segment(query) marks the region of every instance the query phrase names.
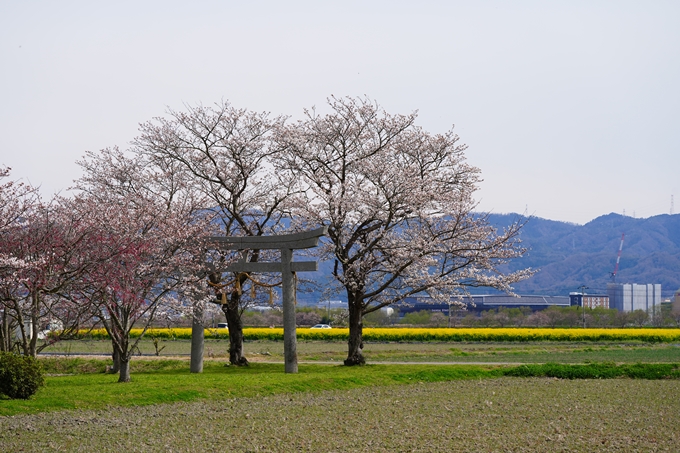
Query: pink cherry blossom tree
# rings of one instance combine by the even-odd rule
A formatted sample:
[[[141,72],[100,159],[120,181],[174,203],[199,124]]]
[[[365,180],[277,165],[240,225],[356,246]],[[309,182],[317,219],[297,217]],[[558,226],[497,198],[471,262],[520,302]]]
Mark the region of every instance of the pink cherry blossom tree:
[[[3,244],[20,265],[15,268],[12,274],[4,279],[2,289],[5,308],[16,321],[20,345],[24,354],[34,356],[49,344],[41,331],[48,323],[61,325],[58,330],[50,334],[49,340],[54,341],[71,337],[86,318],[87,311],[69,302],[68,294],[72,286],[91,264],[88,260],[88,224],[89,220],[76,217],[67,209],[67,200],[55,198],[48,204],[39,204],[25,219],[26,223],[20,228],[15,229]]]
[[[115,148],[87,154],[80,163],[85,175],[75,185],[82,192],[75,198],[74,208],[97,220],[96,241],[101,265],[92,268],[82,280],[80,288],[74,295],[85,305],[91,305],[112,339],[114,370],[119,372],[119,382],[130,381],[129,362],[138,343],[159,311],[171,311],[193,315],[196,303],[203,303],[208,291],[202,271],[204,267],[204,247],[201,238],[210,233],[210,218],[199,210],[200,202],[188,188],[177,168],[154,165],[135,154],[126,154]],[[143,335],[132,341],[129,332],[135,327],[143,328]]]
[[[0,229],[0,298],[3,310],[1,336],[2,350],[10,350],[16,343],[23,354],[35,356],[51,342],[72,336],[87,317],[88,311],[69,300],[68,293],[74,283],[90,266],[89,256],[90,252],[89,231],[90,219],[81,217],[71,210],[68,199],[57,196],[47,203],[42,202],[35,189],[19,183],[7,183],[0,187],[0,208],[3,220]],[[50,323],[60,327],[47,338],[41,331]],[[14,341],[14,332],[18,332],[18,342]]]
[[[27,217],[39,201],[37,190],[29,185],[24,184],[18,181],[4,181],[10,177],[11,169],[3,166],[0,170],[0,199],[0,306],[2,317],[0,327],[0,351],[10,351],[14,345],[14,333],[18,325],[16,309],[20,291],[19,272],[26,267],[27,263],[18,257],[15,248],[17,234],[27,225]]]
[[[278,129],[276,139],[280,152],[276,164],[279,172],[298,182],[298,188],[305,195],[297,198],[293,217],[311,225],[328,225],[328,240],[317,250],[323,257],[334,260],[333,276],[345,292],[348,300],[350,337],[346,365],[363,364],[362,318],[367,314],[416,294],[425,293],[449,303],[454,295],[465,293],[468,287],[484,286],[509,291],[511,284],[532,275],[530,269],[503,274],[498,266],[523,253],[518,237],[523,222],[509,226],[505,231],[497,231],[489,225],[484,215],[475,214],[476,203],[473,196],[480,179],[480,170],[465,163],[465,148],[452,130],[442,134],[432,135],[415,124],[416,114],[390,115],[369,99],[332,97],[328,100],[329,114],[319,115],[314,109],[305,111],[306,119]]]

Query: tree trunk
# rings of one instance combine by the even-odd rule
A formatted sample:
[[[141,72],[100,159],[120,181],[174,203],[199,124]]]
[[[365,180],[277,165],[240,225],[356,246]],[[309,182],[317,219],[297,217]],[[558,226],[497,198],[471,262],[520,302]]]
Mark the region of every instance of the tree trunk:
[[[121,364],[120,359],[120,354],[114,344],[114,347],[112,355],[113,364],[109,369],[108,367],[108,372],[112,374],[116,374],[119,373]]]
[[[130,357],[128,356],[124,357],[124,354],[119,354],[120,359],[119,361],[120,365],[118,382],[120,383],[131,382],[130,373]]]
[[[7,308],[5,307],[2,313],[2,327],[0,331],[0,351],[5,352],[10,352],[11,348],[11,341],[12,337],[10,329],[9,317],[7,313]]]
[[[36,316],[32,316],[31,335],[29,343],[29,354],[33,357],[37,357],[37,346],[39,327],[39,318]]]
[[[197,304],[194,308],[192,323],[191,350],[191,354],[190,373],[201,373],[203,369],[204,341],[203,312],[202,308]]]
[[[243,327],[239,309],[240,296],[237,292],[230,293],[229,302],[221,307],[227,319],[230,345],[229,346],[229,357],[231,365],[244,366],[250,365],[248,361],[244,356],[243,347]]]
[[[365,359],[362,354],[363,344],[362,332],[363,326],[362,321],[363,311],[360,300],[349,295],[349,331],[348,352],[348,356],[344,363],[346,366],[365,365]]]
[[[20,309],[15,308],[15,312],[17,323],[18,335],[18,351],[23,351],[23,354],[27,356],[29,355],[28,343],[28,339],[26,331],[26,322]]]
[[[239,309],[240,295],[237,291],[233,291],[229,296],[227,303],[221,306],[222,310],[225,315],[228,324],[229,340],[230,343],[229,348],[230,363],[239,366],[247,366],[248,362],[243,353],[243,328]],[[208,275],[210,282],[217,284],[221,281],[218,273],[212,273]],[[219,292],[216,292],[216,297],[220,298],[221,296]]]
[[[40,315],[39,317],[40,309],[40,298],[39,294],[36,290],[31,297],[31,303],[32,305],[30,315],[31,324],[30,329],[31,331],[29,337],[29,350],[27,355],[29,355],[33,357],[37,357],[37,349],[38,333],[40,329]]]

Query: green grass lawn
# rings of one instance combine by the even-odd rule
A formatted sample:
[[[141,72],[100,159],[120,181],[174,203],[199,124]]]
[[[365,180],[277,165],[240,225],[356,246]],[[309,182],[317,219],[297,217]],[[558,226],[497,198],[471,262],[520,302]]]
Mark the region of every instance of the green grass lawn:
[[[47,375],[45,386],[29,400],[0,400],[0,415],[7,415],[69,409],[98,409],[117,406],[144,405],[203,399],[210,400],[270,395],[284,393],[313,392],[330,389],[348,389],[367,386],[382,386],[421,381],[438,381],[499,376],[498,367],[478,366],[435,367],[426,365],[372,365],[361,367],[350,367],[326,365],[300,365],[298,374],[286,374],[281,364],[255,363],[248,367],[225,366],[222,361],[206,361],[203,374],[190,374],[188,361],[171,361],[153,362],[141,360],[132,363],[132,382],[123,384],[117,382],[117,376],[93,371],[97,368],[103,371],[105,362],[79,359],[67,359],[72,365],[58,365],[59,371],[67,370],[78,374],[58,375]],[[58,367],[47,358],[46,367],[48,373]]]
[[[283,364],[255,363],[247,367],[228,366],[222,361],[206,360],[203,373],[190,374],[188,360],[136,360],[131,363],[132,383],[117,383],[117,375],[103,373],[107,361],[81,358],[49,358],[40,360],[47,374],[45,386],[29,400],[0,399],[0,416],[72,409],[96,409],[201,400],[220,400],[290,393],[309,392],[430,382],[494,378],[504,376],[530,377],[537,376],[569,378],[610,378],[624,376],[648,379],[676,379],[680,377],[680,366],[676,364],[589,364],[585,365],[549,364],[513,366],[475,365],[379,364],[357,367],[317,364],[301,364],[297,374],[285,374]]]

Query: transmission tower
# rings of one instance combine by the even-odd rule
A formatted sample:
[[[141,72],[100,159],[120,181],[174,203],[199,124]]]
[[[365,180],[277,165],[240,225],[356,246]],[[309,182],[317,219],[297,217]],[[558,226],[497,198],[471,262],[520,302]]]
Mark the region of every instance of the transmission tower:
[[[671,195],[671,199],[670,214],[673,215],[674,213],[674,202],[673,195]]]
[[[625,233],[622,233],[620,245],[615,266],[614,272],[610,273],[612,281],[612,283],[616,283],[616,276],[618,272],[621,255],[625,236]]]

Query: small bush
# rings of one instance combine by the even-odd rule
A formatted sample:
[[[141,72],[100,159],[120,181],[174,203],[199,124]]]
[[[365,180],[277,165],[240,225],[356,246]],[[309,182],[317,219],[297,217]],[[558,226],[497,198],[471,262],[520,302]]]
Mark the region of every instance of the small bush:
[[[31,396],[36,393],[39,388],[44,385],[44,378],[41,366],[35,358],[28,356],[20,356],[15,354],[2,352],[0,355],[0,393],[5,395],[12,399],[27,399]]]

